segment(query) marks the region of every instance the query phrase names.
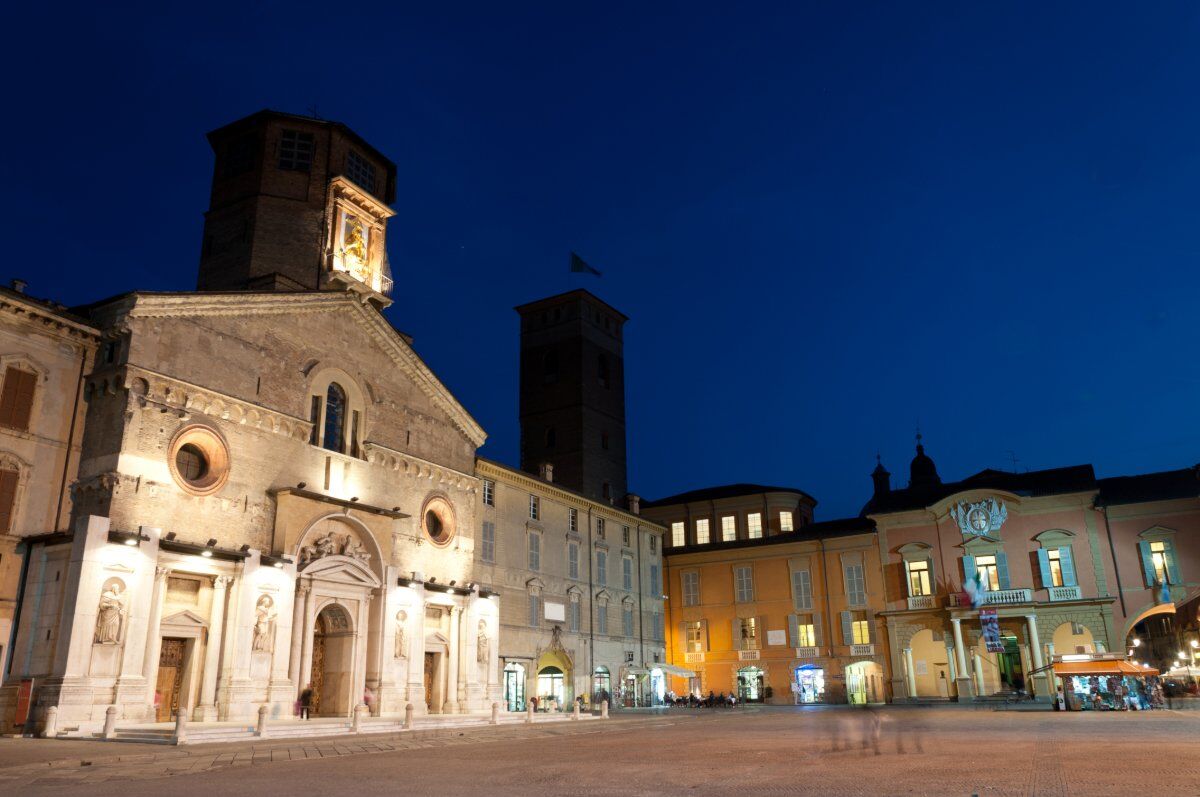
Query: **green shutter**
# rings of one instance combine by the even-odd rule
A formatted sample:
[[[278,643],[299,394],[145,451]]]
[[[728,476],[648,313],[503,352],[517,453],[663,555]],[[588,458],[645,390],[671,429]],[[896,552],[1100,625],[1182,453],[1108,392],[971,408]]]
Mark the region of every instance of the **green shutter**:
[[[840,614],[841,625],[843,644],[848,646],[853,644],[852,619],[852,613],[849,611],[842,611]]]
[[[962,557],[964,581],[964,587],[969,582],[978,579],[978,573],[974,556],[968,555]]]
[[[1042,587],[1049,589],[1053,586],[1048,554],[1048,550],[1044,549],[1037,549],[1037,554]]]
[[[1138,546],[1141,556],[1142,561],[1144,578],[1147,586],[1152,587],[1156,584],[1155,570],[1149,541],[1143,540],[1138,542]]]
[[[996,552],[996,559],[999,585],[1001,590],[1007,590],[1011,589],[1010,583],[1009,572],[1006,554],[1002,552]]]
[[[790,644],[791,647],[795,648],[800,646],[799,643],[798,627],[799,625],[797,616],[793,614],[788,614],[788,629]]]
[[[1178,585],[1182,583],[1173,541],[1165,541],[1164,545],[1168,578],[1171,584]]]
[[[1077,586],[1076,574],[1073,559],[1072,550],[1069,546],[1065,546],[1059,549],[1060,560],[1062,571],[1063,582],[1065,586]]]

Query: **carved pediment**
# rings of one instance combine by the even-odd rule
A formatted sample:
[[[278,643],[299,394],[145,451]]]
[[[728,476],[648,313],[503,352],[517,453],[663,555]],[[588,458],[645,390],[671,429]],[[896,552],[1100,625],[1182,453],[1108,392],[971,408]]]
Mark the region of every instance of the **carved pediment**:
[[[208,625],[207,621],[195,613],[189,610],[183,610],[163,619],[160,623],[164,626],[204,628]]]
[[[381,586],[381,581],[358,560],[351,557],[340,555],[330,555],[317,560],[309,564],[302,572],[304,576],[323,581],[375,588]]]

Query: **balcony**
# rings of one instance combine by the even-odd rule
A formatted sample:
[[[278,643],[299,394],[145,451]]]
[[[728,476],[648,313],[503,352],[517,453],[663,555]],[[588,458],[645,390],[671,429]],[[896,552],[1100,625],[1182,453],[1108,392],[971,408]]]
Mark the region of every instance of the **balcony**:
[[[1083,597],[1080,586],[1060,586],[1058,587],[1051,587],[1048,589],[1049,601],[1054,602],[1079,600]]]
[[[936,596],[930,595],[923,595],[921,596],[911,596],[907,598],[907,606],[909,610],[935,609],[939,606]]]
[[[852,644],[850,647],[850,654],[852,657],[867,656],[873,656],[875,652],[875,644]]]
[[[760,659],[760,651],[756,649],[751,650],[739,650],[739,661],[756,661]]]
[[[1008,589],[1010,590],[987,591],[983,593],[984,599],[982,603],[987,606],[1002,605],[1016,605],[1032,603],[1032,591],[1028,589]],[[965,593],[955,593],[950,595],[950,607],[955,608],[971,608],[969,599]]]
[[[693,652],[689,653],[685,653],[685,664],[699,664],[704,663],[705,655],[703,652]]]
[[[815,646],[807,646],[805,647],[799,647],[795,648],[795,656],[799,659],[814,659],[820,656],[819,648]]]

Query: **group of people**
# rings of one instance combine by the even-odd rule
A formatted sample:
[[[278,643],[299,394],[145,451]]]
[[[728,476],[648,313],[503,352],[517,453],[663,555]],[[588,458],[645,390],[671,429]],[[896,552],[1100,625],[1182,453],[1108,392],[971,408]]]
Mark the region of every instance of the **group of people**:
[[[716,695],[712,690],[705,696],[692,693],[685,696],[677,696],[672,692],[667,695],[667,704],[679,707],[704,708],[733,708],[740,704],[736,694],[722,692]]]

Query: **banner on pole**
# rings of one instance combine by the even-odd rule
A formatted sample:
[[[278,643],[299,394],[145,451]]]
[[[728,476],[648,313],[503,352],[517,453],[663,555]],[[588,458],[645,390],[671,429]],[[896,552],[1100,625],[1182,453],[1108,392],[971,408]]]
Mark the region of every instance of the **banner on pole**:
[[[987,651],[995,653],[1004,651],[1004,645],[1000,637],[997,611],[993,609],[981,609],[980,614],[981,627]]]

